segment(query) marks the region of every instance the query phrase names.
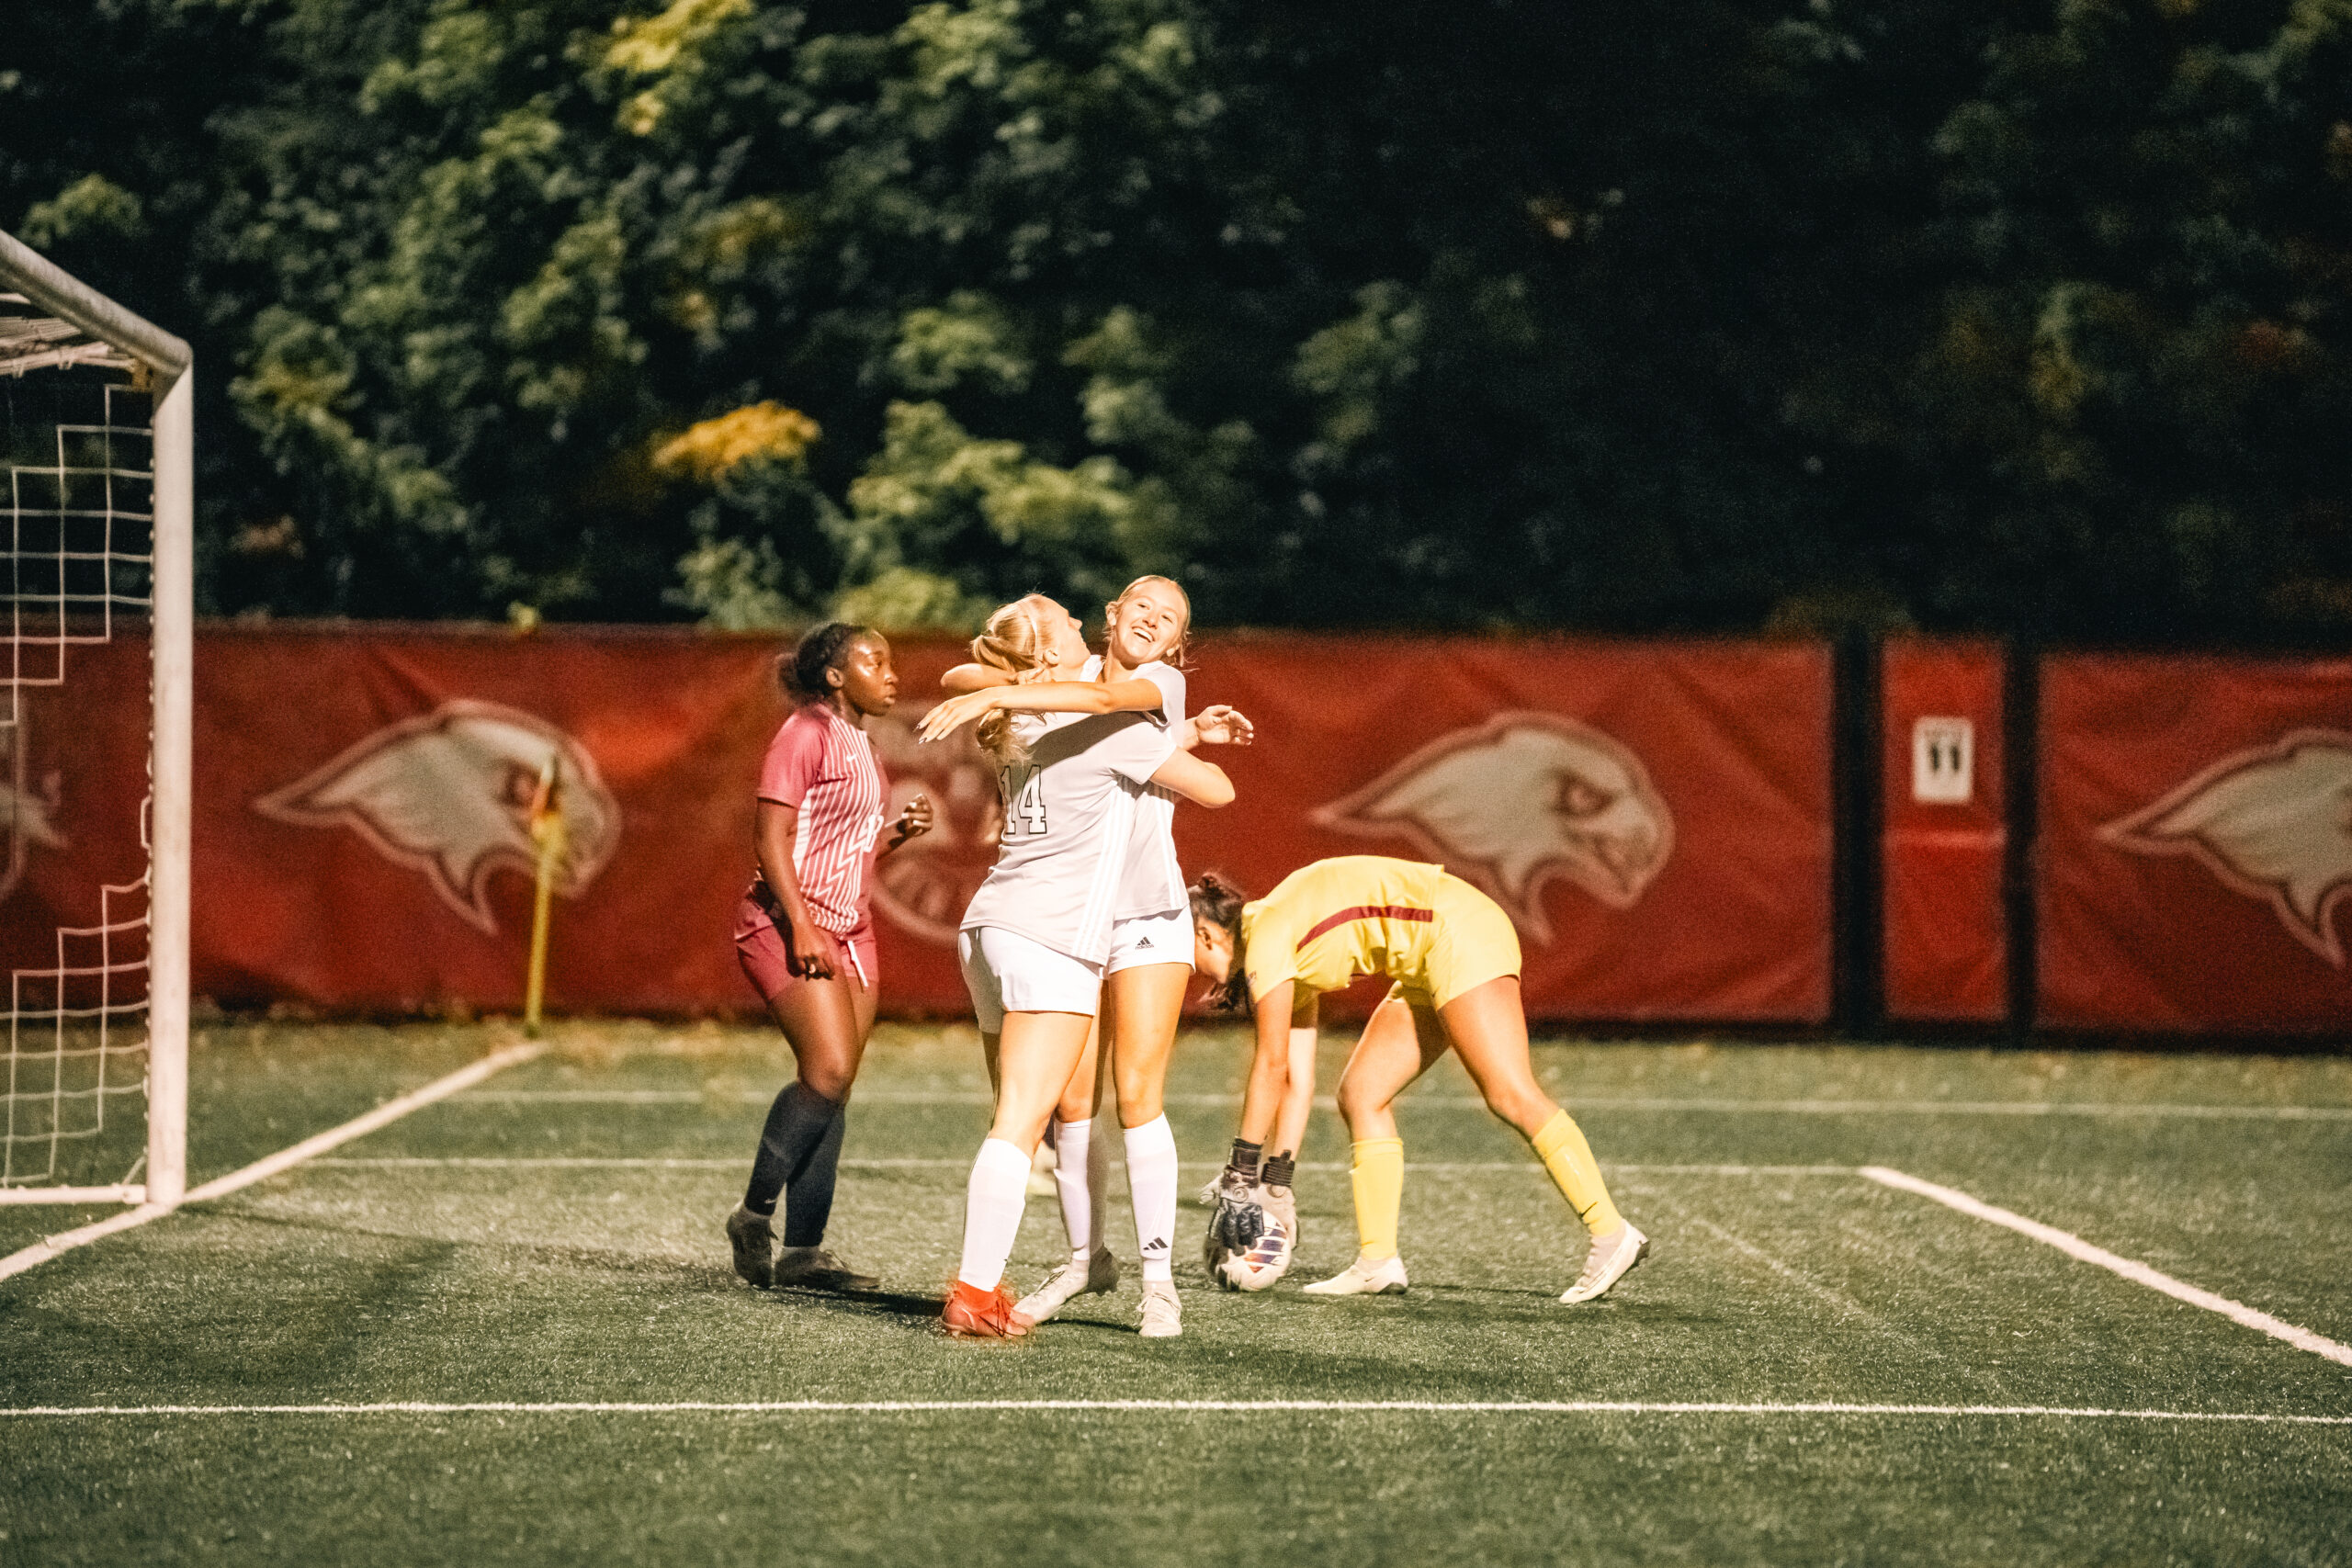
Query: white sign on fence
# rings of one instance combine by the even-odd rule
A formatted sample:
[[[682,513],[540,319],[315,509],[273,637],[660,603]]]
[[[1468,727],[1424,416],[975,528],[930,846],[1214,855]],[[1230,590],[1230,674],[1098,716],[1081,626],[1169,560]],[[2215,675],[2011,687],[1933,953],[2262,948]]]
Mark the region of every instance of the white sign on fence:
[[[1920,803],[1963,804],[1973,799],[1973,721],[1963,716],[1922,716],[1914,721],[1912,797]]]

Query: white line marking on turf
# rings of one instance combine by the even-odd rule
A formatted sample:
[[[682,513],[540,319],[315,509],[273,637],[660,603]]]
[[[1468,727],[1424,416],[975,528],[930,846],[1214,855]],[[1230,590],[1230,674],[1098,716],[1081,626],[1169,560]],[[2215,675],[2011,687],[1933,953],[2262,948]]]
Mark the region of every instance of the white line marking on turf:
[[[85,1204],[137,1203],[144,1201],[144,1185],[133,1183],[109,1186],[10,1188],[0,1189],[0,1205],[55,1204],[60,1205]]]
[[[983,1412],[1102,1413],[1363,1413],[1506,1415],[1680,1415],[2007,1417],[2335,1426],[2352,1426],[2352,1416],[2018,1405],[1611,1401],[1496,1401],[1034,1399],[1024,1400],[509,1403],[503,1402],[37,1407],[0,1408],[0,1417],[19,1419],[232,1416],[350,1416],[774,1414],[865,1415]]]
[[[741,1158],[621,1156],[352,1156],[317,1158],[309,1162],[315,1167],[335,1168],[570,1168],[741,1169],[748,1162]],[[1707,1175],[1731,1177],[1852,1176],[1856,1167],[1829,1165],[1710,1165],[1706,1164],[1622,1165],[1611,1163],[1602,1168],[1609,1172],[1634,1175]],[[1445,1173],[1513,1171],[1546,1176],[1544,1167],[1531,1161],[1408,1163],[1405,1169]],[[838,1161],[844,1169],[930,1168],[968,1170],[972,1161],[959,1158],[850,1158]],[[1338,1173],[1350,1168],[1345,1162],[1298,1162],[1297,1169]],[[1218,1162],[1186,1162],[1185,1169],[1223,1168]]]
[[[1985,1202],[1964,1192],[1883,1167],[1863,1167],[1858,1174],[1884,1185],[1923,1196],[1979,1219],[2008,1228],[2173,1298],[2218,1314],[2300,1348],[2340,1364],[2352,1366],[2352,1348],[2237,1302],[2182,1282],[2147,1265],[2109,1252],[2071,1234]]]
[[[185,1201],[194,1203],[225,1196],[466,1089],[505,1068],[534,1059],[546,1048],[539,1043],[514,1044],[409,1093],[388,1101],[360,1116],[186,1192]],[[95,1224],[56,1235],[0,1259],[0,1280],[6,1280],[77,1247],[175,1213],[171,1206],[146,1204]]]
[[[2218,1105],[2166,1102],[2076,1102],[1813,1100],[1762,1100],[1664,1097],[1577,1097],[1570,1101],[1576,1111],[1839,1115],[1907,1115],[2143,1117],[2232,1120],[2352,1121],[2352,1106]],[[767,1104],[774,1096],[765,1090],[630,1089],[489,1090],[465,1097],[472,1103],[605,1103],[632,1105],[695,1104],[712,1099],[745,1103]],[[858,1093],[859,1104],[992,1104],[987,1090],[867,1090]],[[1476,1096],[1430,1094],[1403,1099],[1399,1103],[1408,1108],[1485,1109],[1485,1100]],[[1182,1093],[1163,1096],[1164,1103],[1189,1108],[1236,1108],[1240,1095]]]

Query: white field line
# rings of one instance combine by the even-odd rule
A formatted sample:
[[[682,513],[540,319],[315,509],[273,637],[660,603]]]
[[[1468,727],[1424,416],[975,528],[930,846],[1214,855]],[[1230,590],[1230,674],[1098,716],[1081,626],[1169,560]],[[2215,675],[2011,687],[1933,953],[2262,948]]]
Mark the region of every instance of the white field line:
[[[2352,1122],[2352,1106],[2222,1105],[2165,1102],[2085,1102],[1810,1100],[1756,1100],[1727,1098],[1633,1097],[1577,1097],[1567,1101],[1575,1111],[1838,1115],[1916,1115],[2152,1118]],[[466,1097],[472,1103],[602,1103],[633,1105],[696,1104],[714,1099],[730,1102],[766,1104],[774,1098],[772,1090],[729,1090],[709,1094],[695,1089],[489,1090]],[[937,1090],[864,1090],[855,1097],[859,1104],[990,1105],[989,1093],[978,1089]],[[1411,1108],[1485,1109],[1485,1101],[1477,1096],[1432,1094],[1408,1097],[1399,1103]],[[1237,1108],[1241,1099],[1238,1094],[1177,1093],[1164,1096],[1164,1103],[1187,1108]]]
[[[618,1156],[355,1156],[318,1158],[309,1162],[318,1168],[394,1169],[529,1169],[534,1168],[744,1169],[748,1162],[742,1158]],[[1626,1175],[1702,1175],[1730,1177],[1852,1176],[1858,1168],[1839,1165],[1609,1165],[1603,1169]],[[969,1170],[969,1159],[901,1157],[850,1158],[838,1161],[844,1169],[931,1168]],[[1445,1173],[1513,1171],[1545,1176],[1544,1167],[1531,1161],[1408,1163],[1406,1169]],[[1297,1169],[1320,1172],[1344,1172],[1350,1168],[1343,1162],[1298,1162]],[[1185,1162],[1184,1168],[1202,1169],[1223,1168],[1218,1162]]]
[[[1091,1413],[1338,1413],[1508,1416],[1608,1415],[2043,1418],[2352,1427],[2352,1416],[2020,1405],[1605,1401],[1495,1401],[1035,1399],[1025,1400],[680,1402],[503,1402],[103,1406],[47,1406],[0,1408],[0,1419],[252,1416],[334,1416],[503,1415],[881,1415],[979,1412]]]
[[[144,1184],[132,1183],[108,1186],[9,1188],[0,1189],[0,1206],[48,1204],[60,1205],[144,1202]]]
[[[367,1113],[186,1192],[185,1202],[198,1202],[223,1197],[384,1126],[426,1106],[467,1089],[504,1068],[533,1059],[546,1049],[540,1043],[526,1043],[509,1046],[417,1089],[379,1105]],[[10,1278],[75,1248],[175,1212],[173,1206],[144,1204],[103,1221],[51,1236],[0,1259],[0,1280]]]
[[[2244,1304],[2174,1279],[2143,1263],[2120,1257],[2069,1233],[1985,1202],[1968,1194],[1884,1167],[1863,1167],[1858,1174],[1887,1186],[1924,1196],[1975,1218],[2015,1231],[2054,1247],[2071,1257],[2097,1266],[2173,1298],[2218,1314],[2301,1349],[2343,1365],[2352,1366],[2352,1348]]]

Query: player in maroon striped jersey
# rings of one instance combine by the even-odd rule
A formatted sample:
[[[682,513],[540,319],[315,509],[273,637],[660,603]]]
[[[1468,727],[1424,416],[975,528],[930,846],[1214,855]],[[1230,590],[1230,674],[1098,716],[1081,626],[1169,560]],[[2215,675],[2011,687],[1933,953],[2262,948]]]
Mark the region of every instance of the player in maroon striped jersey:
[[[874,1289],[877,1280],[847,1269],[821,1246],[832,1200],[848,1099],[876,1014],[878,971],[867,884],[888,794],[863,721],[888,713],[898,694],[888,641],[867,627],[835,622],[808,632],[777,671],[796,706],[769,746],[759,781],[754,843],[757,871],[738,908],[735,940],[739,960],[792,1046],[798,1072],[770,1109],[742,1203],[726,1222],[737,1273],[755,1287],[788,1285],[841,1290]],[[932,804],[920,795],[905,807],[878,852],[887,855],[932,827]],[[775,1254],[774,1216],[782,1193],[786,1209],[782,1253]]]

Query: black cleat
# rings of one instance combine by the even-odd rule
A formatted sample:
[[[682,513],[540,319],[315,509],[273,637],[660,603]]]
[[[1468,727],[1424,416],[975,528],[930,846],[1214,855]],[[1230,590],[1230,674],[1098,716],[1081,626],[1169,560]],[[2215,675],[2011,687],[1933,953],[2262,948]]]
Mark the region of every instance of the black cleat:
[[[786,1247],[782,1250],[774,1266],[773,1282],[775,1287],[839,1292],[869,1292],[880,1288],[879,1278],[851,1269],[822,1247]]]
[[[728,1216],[725,1228],[733,1251],[733,1267],[738,1275],[755,1289],[769,1289],[775,1281],[773,1256],[775,1237],[771,1219],[754,1214],[741,1205]]]

